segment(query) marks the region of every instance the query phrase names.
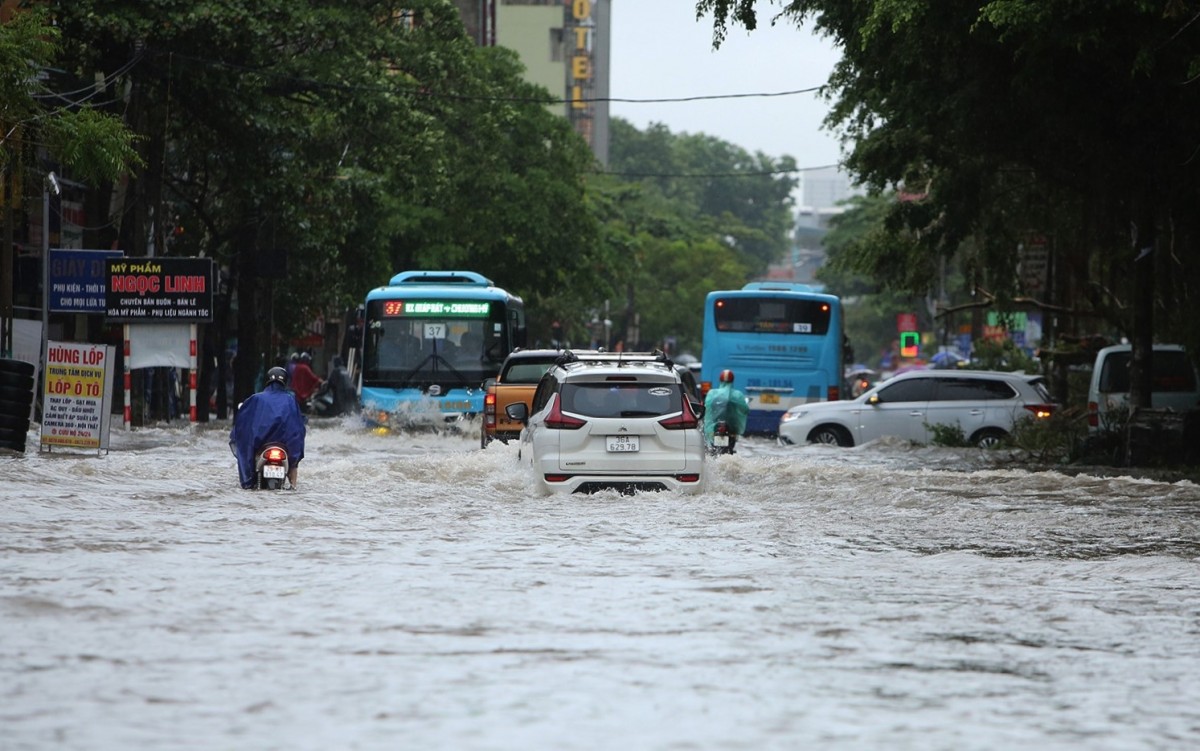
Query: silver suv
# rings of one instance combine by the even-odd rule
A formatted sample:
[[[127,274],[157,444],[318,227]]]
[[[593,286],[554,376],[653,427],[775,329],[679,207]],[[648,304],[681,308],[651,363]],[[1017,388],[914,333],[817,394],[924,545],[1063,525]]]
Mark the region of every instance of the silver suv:
[[[796,444],[810,442],[854,446],[886,436],[893,436],[924,444],[931,439],[930,425],[957,425],[970,443],[986,448],[999,445],[1020,419],[1048,419],[1056,409],[1042,376],[1013,372],[958,370],[926,370],[903,373],[883,382],[853,400],[812,403],[791,408],[780,418],[779,435],[780,442]]]
[[[568,353],[541,378],[529,407],[522,403],[507,406],[506,415],[522,423],[518,460],[530,468],[537,486],[544,492],[590,492],[612,488],[624,493],[668,490],[686,493],[700,492],[705,481],[705,450],[696,401],[689,394],[672,362],[663,353]]]

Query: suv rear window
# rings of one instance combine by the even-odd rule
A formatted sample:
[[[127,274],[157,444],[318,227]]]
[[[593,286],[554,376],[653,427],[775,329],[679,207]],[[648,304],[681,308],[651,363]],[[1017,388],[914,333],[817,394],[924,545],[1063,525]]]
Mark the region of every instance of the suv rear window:
[[[1152,392],[1189,392],[1197,390],[1194,370],[1185,352],[1174,350],[1154,351],[1152,358],[1153,375],[1152,382]],[[1105,358],[1099,382],[1099,391],[1106,393],[1129,393],[1131,352],[1112,352]]]
[[[657,382],[637,383],[585,382],[563,383],[561,391],[562,409],[568,412],[591,417],[605,418],[614,417],[653,417],[675,413],[681,410],[681,393],[678,384]]]

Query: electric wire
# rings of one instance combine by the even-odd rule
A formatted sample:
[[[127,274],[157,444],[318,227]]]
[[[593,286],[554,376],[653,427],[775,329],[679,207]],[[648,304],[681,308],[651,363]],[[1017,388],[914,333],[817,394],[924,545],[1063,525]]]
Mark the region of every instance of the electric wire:
[[[68,97],[91,91],[93,96],[105,88],[118,78],[126,73],[139,63],[144,57],[144,52],[139,52],[112,73],[105,76],[96,82],[72,91],[60,92],[49,91],[45,93],[32,95],[32,99],[58,99],[66,101]],[[91,96],[73,102],[78,104],[87,101]]]

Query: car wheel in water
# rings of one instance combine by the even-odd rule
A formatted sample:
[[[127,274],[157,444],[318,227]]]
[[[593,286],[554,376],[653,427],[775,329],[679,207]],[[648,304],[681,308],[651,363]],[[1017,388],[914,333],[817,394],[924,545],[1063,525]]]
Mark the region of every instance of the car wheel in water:
[[[999,429],[985,429],[975,434],[973,438],[973,444],[982,449],[993,449],[998,447],[1005,441],[1007,434],[1003,431]]]
[[[853,442],[849,435],[841,428],[834,426],[823,426],[814,430],[809,436],[809,441],[813,443],[849,447],[853,445]]]

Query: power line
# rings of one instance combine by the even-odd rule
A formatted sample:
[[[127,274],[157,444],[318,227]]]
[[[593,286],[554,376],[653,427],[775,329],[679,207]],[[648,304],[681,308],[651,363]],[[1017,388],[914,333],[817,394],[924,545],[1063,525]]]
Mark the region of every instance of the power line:
[[[592,174],[609,175],[619,177],[642,178],[718,178],[741,177],[761,177],[840,168],[838,164],[763,171],[756,171],[713,173],[653,173],[621,172],[602,170],[593,170]]]
[[[822,87],[818,86],[801,89],[775,92],[752,92],[718,95],[701,95],[685,97],[657,98],[617,98],[613,97],[593,98],[549,99],[547,103],[604,102],[627,103],[673,103],[745,98],[765,98],[791,96],[819,91]]]
[[[547,97],[523,97],[461,94],[431,90],[421,84],[414,84],[406,93],[426,98],[465,101],[489,101],[539,104],[614,103],[644,104],[679,103],[749,98],[773,98],[815,93],[821,90],[821,86],[773,92],[765,91],[679,97],[643,98],[597,97],[564,98],[551,96]],[[330,83],[310,78],[269,72],[258,68],[176,52],[171,54],[176,58],[186,60],[208,66],[220,67],[271,78],[278,81],[334,90],[395,91],[394,86]]]

